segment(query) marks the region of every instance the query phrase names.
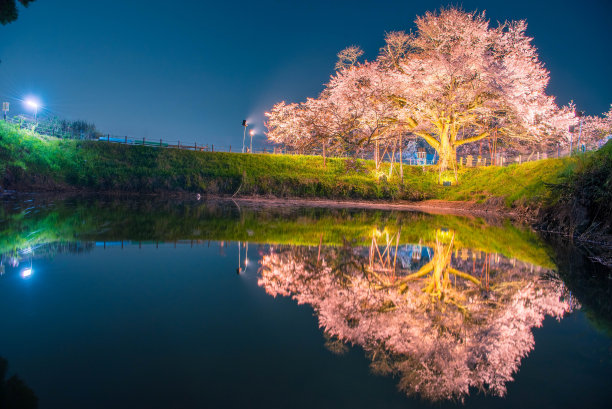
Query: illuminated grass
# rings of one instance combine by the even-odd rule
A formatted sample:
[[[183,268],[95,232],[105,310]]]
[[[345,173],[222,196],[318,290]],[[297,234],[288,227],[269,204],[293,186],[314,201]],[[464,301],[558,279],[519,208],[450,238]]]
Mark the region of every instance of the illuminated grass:
[[[356,165],[344,159],[328,159],[327,167],[323,167],[323,159],[318,156],[195,152],[175,149],[164,149],[86,141],[60,140],[25,131],[0,121],[0,178],[21,190],[58,189],[74,188],[92,191],[152,193],[169,192],[186,192],[228,195],[234,194],[285,197],[379,200],[412,200],[435,199],[484,202],[493,198],[510,208],[519,205],[535,206],[550,205],[558,200],[559,193],[550,187],[574,180],[574,169],[590,169],[584,164],[596,156],[611,156],[612,148],[563,159],[551,159],[504,167],[463,168],[458,170],[459,184],[444,188],[437,184],[438,173],[434,167],[404,166],[403,184],[399,177],[399,166],[395,166],[393,176],[387,181],[389,165],[385,163],[377,173],[372,161],[357,160]]]
[[[287,244],[309,246],[326,245],[337,246],[347,241],[360,246],[369,246],[374,233],[382,246],[386,241],[387,234],[395,246],[395,234],[400,233],[399,245],[420,243],[432,247],[436,239],[436,230],[443,228],[455,233],[455,249],[465,248],[490,253],[497,253],[545,267],[552,267],[548,249],[531,230],[514,226],[509,223],[491,225],[478,218],[416,213],[341,209],[305,208],[291,210],[270,208],[258,211],[247,207],[239,210],[233,203],[200,203],[176,201],[118,201],[89,200],[57,202],[51,207],[43,207],[36,213],[21,210],[15,212],[9,202],[0,210],[0,254],[46,243],[84,241],[158,241],[193,240],[246,241],[263,244]]]

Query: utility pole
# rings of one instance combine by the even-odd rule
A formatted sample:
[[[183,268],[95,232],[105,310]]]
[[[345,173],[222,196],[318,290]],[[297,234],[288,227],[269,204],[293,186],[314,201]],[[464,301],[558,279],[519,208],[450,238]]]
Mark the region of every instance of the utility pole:
[[[250,136],[250,151],[248,152],[253,153],[252,143],[253,137],[255,133],[254,129],[249,132]]]
[[[247,121],[245,118],[242,122],[242,126],[244,127],[243,137],[242,152],[244,154],[245,146],[246,130],[248,126]]]

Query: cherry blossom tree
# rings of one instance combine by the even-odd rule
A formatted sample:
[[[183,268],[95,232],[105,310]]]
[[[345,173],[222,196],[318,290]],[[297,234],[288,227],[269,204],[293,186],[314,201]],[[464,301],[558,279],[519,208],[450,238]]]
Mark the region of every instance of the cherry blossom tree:
[[[348,68],[354,66],[358,63],[359,58],[364,54],[363,50],[359,47],[353,45],[346,48],[341,51],[337,54],[338,60],[335,67],[337,71]]]
[[[340,70],[331,79],[324,92],[326,98],[337,107],[337,114],[340,118],[344,118],[348,126],[345,130],[344,136],[345,148],[354,154],[358,154],[369,147],[374,146],[373,156],[377,170],[386,152],[398,148],[398,136],[401,130],[401,125],[397,120],[397,103],[392,97],[396,84],[378,62],[369,62]],[[384,151],[382,156],[380,152],[381,146]]]
[[[375,145],[374,158],[379,164],[378,145],[386,141],[383,150],[404,145],[397,137],[410,133],[422,138],[438,152],[440,172],[456,166],[456,148],[493,135],[498,137],[540,142],[551,136],[560,137],[561,120],[567,112],[555,105],[554,98],[545,92],[550,76],[539,59],[537,51],[526,34],[526,21],[513,21],[491,26],[483,13],[465,12],[453,6],[417,18],[415,33],[393,32],[387,34],[384,45],[375,61],[361,63],[362,50],[354,45],[338,53],[337,70],[318,99],[333,105],[335,114],[345,126],[336,136],[344,141],[344,148],[355,156],[366,146]],[[282,115],[276,118],[277,110],[273,109],[269,115],[271,125],[282,120]],[[275,140],[273,128],[271,139]]]
[[[325,166],[327,153],[329,151],[340,154],[346,151],[349,140],[346,136],[352,129],[352,119],[343,115],[340,108],[328,98],[323,95],[317,99],[309,98],[306,102],[286,104],[284,101],[275,105],[270,112],[265,113],[267,119],[266,123],[268,139],[273,142],[287,146],[302,152],[322,152]]]
[[[584,138],[583,141],[590,144],[596,144],[603,140],[606,136],[612,135],[612,104],[610,109],[600,116],[586,116],[583,120],[583,126],[582,133]]]
[[[379,58],[388,63],[399,84],[396,97],[401,104],[400,119],[413,126],[415,134],[421,137],[438,152],[440,171],[455,167],[456,147],[483,139],[495,128],[507,136],[539,139],[543,126],[542,119],[555,109],[554,99],[544,93],[550,76],[540,61],[535,48],[525,33],[527,25],[524,21],[508,22],[495,27],[490,26],[483,13],[469,13],[450,7],[433,13],[429,12],[416,19],[416,32],[411,35],[394,33],[390,34]]]

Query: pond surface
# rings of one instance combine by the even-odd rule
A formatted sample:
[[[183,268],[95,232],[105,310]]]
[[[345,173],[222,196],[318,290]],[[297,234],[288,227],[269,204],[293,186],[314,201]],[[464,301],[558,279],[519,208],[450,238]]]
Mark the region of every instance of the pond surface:
[[[103,198],[4,198],[0,203],[0,355],[8,362],[8,377],[16,374],[38,399],[40,408],[118,408],[289,407],[293,408],[520,407],[607,407],[612,398],[611,273],[566,244],[548,244],[531,231],[501,220],[490,223],[477,218],[349,209],[257,207],[240,203],[164,200],[133,201]]]

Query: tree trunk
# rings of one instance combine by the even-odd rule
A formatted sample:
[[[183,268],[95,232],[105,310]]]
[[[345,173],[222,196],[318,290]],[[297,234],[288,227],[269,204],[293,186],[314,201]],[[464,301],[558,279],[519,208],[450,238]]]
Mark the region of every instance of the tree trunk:
[[[379,170],[380,163],[379,158],[379,142],[377,139],[375,142],[375,150],[374,154],[375,162],[375,166],[376,170]]]
[[[442,134],[440,140],[440,144],[439,148],[437,152],[439,156],[439,169],[440,173],[444,172],[449,169],[454,169],[456,164],[456,145],[451,145],[448,134]]]
[[[389,174],[389,179],[391,179],[394,165],[395,159],[395,152],[396,148],[395,144],[394,144],[392,152],[392,156],[390,165]]]
[[[402,145],[402,136],[400,133],[399,140],[399,147],[400,165],[400,172],[401,180],[403,183],[403,176],[404,178],[403,171],[403,164]]]
[[[326,143],[324,140],[323,145],[323,165],[325,169],[326,167]]]

